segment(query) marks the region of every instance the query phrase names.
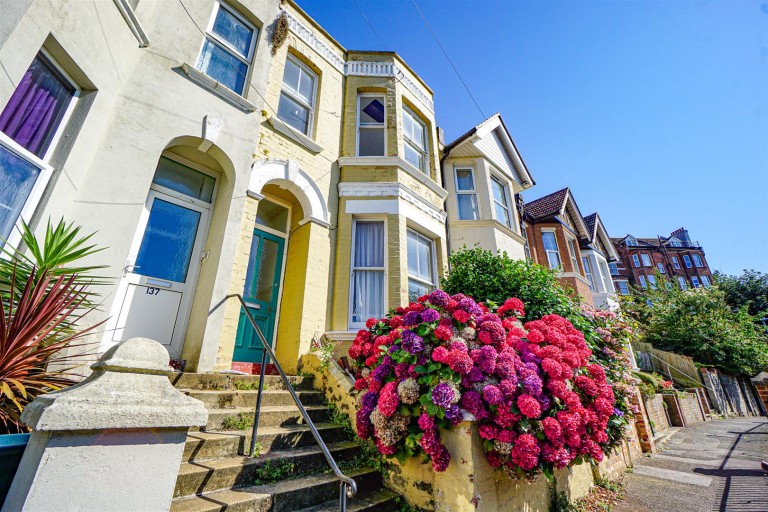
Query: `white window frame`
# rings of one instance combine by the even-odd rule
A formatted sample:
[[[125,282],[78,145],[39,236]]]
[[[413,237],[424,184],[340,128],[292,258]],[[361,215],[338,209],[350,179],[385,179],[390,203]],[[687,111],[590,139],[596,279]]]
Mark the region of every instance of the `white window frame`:
[[[634,266],[634,267],[638,268],[641,266],[640,259],[638,255],[639,254],[632,254],[632,258]]]
[[[632,237],[628,237],[630,238],[627,238],[626,243],[627,246],[639,246],[639,245],[636,239]]]
[[[693,287],[693,288],[697,288],[701,286],[698,276],[691,276],[691,280]]]
[[[290,61],[298,67],[301,73],[305,73],[313,78],[312,98],[312,104],[308,103],[300,96],[299,91],[294,90],[290,87],[286,86],[285,81],[285,72],[284,72],[280,95],[285,94],[293,101],[308,109],[307,133],[302,132],[291,125],[285,120],[281,120],[292,129],[308,137],[313,138],[314,134],[314,130],[315,110],[317,102],[317,97],[318,81],[319,77],[317,73],[295,56],[288,54],[285,62]]]
[[[692,261],[689,255],[683,255],[683,260],[686,268],[690,268],[689,269],[693,267],[692,262]]]
[[[688,286],[685,277],[681,276],[679,276],[677,278],[678,280],[678,284],[681,290],[683,290],[687,289]]]
[[[407,257],[407,233],[413,233],[418,239],[422,239],[428,242],[430,246],[431,272],[431,283],[417,276],[412,276],[408,270],[407,273],[407,280],[410,281],[412,280],[431,288],[433,292],[437,287],[437,268],[436,247],[435,240],[427,236],[412,228],[407,228],[406,239],[406,259]],[[407,267],[407,260],[406,262],[406,269]]]
[[[606,293],[615,293],[615,290],[613,286],[613,282],[610,275],[607,263],[603,260],[601,258],[598,262],[598,267],[602,276],[602,282]]]
[[[356,106],[356,142],[355,155],[359,158],[380,158],[387,155],[387,112],[386,95],[383,93],[361,93],[357,95]],[[379,129],[383,130],[384,138],[383,146],[384,150],[384,155],[373,155],[361,156],[359,153],[360,129]],[[381,125],[365,124],[361,124],[360,117],[360,103],[362,98],[379,98],[384,106],[384,121]]]
[[[672,247],[681,247],[683,246],[682,242],[678,239],[673,237],[673,238],[670,239],[669,244]]]
[[[662,274],[666,274],[666,270],[664,264],[660,262],[658,264],[657,262],[657,267],[660,273]]]
[[[71,98],[42,158],[38,157],[17,143],[4,133],[0,131],[0,145],[14,153],[22,159],[37,167],[40,171],[27,199],[22,207],[8,238],[5,242],[0,239],[0,248],[5,244],[9,247],[16,248],[21,240],[22,223],[29,223],[41,200],[46,187],[52,176],[54,169],[49,163],[67,126],[79,99],[82,90],[75,80],[66,72],[46,49],[41,47],[38,53],[42,54],[47,60],[62,76],[74,90]],[[33,65],[31,60],[24,73]],[[2,254],[0,258],[4,258],[8,255]],[[5,107],[7,103],[0,109],[0,113]]]
[[[385,311],[382,314],[386,313],[388,305],[388,242],[387,244],[388,223],[386,219],[379,216],[355,216],[352,221],[350,256],[349,291],[348,306],[348,327],[351,329],[357,329],[364,328],[366,319],[361,322],[353,322],[354,274],[355,270],[383,270],[384,275],[383,284],[383,303]],[[354,267],[355,255],[355,249],[356,227],[357,222],[382,222],[384,226],[383,261],[385,267]]]
[[[566,235],[568,250],[573,268],[573,272],[582,275],[578,262],[578,256],[576,248],[576,240],[570,236]]]
[[[405,134],[405,130],[403,130],[403,137],[404,145],[408,145],[412,149],[421,155],[422,164],[421,167],[414,166],[426,175],[429,175],[429,144],[427,124],[416,114],[414,110],[404,105],[403,108],[403,116],[409,115],[422,129],[422,136],[424,144],[424,148],[421,148]],[[405,149],[403,149],[403,159],[407,162],[405,159]],[[409,164],[413,165],[410,161]]]
[[[629,290],[629,282],[626,280],[617,280],[616,283],[618,283],[618,293],[622,295],[629,295],[630,291]],[[622,288],[622,283],[624,283],[624,285]]]
[[[654,275],[648,275],[647,278],[648,283],[652,289],[656,289],[657,287],[657,283],[656,276]]]
[[[582,256],[582,263],[584,268],[585,276],[589,282],[589,286],[591,291],[597,291],[596,283],[594,279],[594,276],[592,272],[592,268],[588,256]]]
[[[696,268],[703,268],[704,266],[703,259],[700,254],[693,253],[692,256],[693,263]]]
[[[647,284],[646,276],[644,275],[639,275],[639,280],[640,284],[643,289],[647,289],[648,285]]]
[[[530,260],[532,259],[531,254],[530,245],[528,235],[528,231],[527,226],[521,226],[521,234],[524,239],[524,253],[527,259]]]
[[[642,261],[642,266],[645,267],[653,267],[651,255],[646,253],[642,253],[641,252],[640,257]]]
[[[678,270],[681,269],[680,265],[679,260],[676,256],[672,256],[671,258],[674,268]]]
[[[476,174],[473,166],[456,166],[454,169],[454,187],[457,198],[456,202],[457,208],[457,218],[460,220],[476,220],[480,219],[480,208],[477,190]],[[475,212],[475,219],[462,219],[460,213],[461,211],[459,206],[458,195],[467,195],[475,197],[475,203],[476,207]],[[459,190],[458,181],[458,171],[469,171],[472,179],[472,190]]]
[[[542,246],[544,250],[545,254],[547,258],[548,267],[552,269],[562,268],[562,259],[557,238],[556,233],[554,229],[541,229],[542,241]],[[549,249],[547,249],[544,243],[544,233],[551,233],[554,239],[557,249],[556,251]],[[549,257],[550,253],[556,254],[559,263],[557,266],[553,267]]]
[[[511,204],[509,190],[507,185],[504,181],[493,174],[490,175],[491,183],[491,199],[494,205],[493,212],[493,217],[499,222],[512,230],[514,221],[510,205]],[[502,191],[506,204],[500,204],[496,199],[493,193],[493,184],[494,180],[502,189]],[[497,204],[506,210],[509,221],[508,223],[497,217],[496,206]]]
[[[225,51],[239,60],[247,66],[244,78],[243,91],[235,91],[219,83],[223,87],[242,97],[246,96],[246,91],[249,85],[251,68],[256,46],[260,32],[259,28],[249,21],[232,6],[221,0],[215,0],[212,14],[207,25],[204,37],[199,50],[195,67],[199,72],[212,79],[209,75],[200,69],[200,60],[203,54],[206,40],[210,40],[214,44],[221,47]],[[213,32],[213,27],[220,8],[224,9],[250,28],[253,32],[253,36],[248,51],[248,55],[244,56],[229,43],[221,38]]]
[[[708,276],[704,275],[700,275],[699,277],[702,285],[706,288],[710,288],[711,286],[711,282]]]
[[[616,276],[620,275],[617,262],[611,262],[607,265],[609,266],[610,274],[612,276]]]

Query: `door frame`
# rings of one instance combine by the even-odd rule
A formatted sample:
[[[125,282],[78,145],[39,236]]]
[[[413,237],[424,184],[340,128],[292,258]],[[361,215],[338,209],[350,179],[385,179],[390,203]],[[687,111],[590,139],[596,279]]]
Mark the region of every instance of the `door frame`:
[[[171,203],[178,203],[190,205],[194,211],[200,211],[200,222],[192,252],[186,281],[189,288],[189,297],[182,297],[176,322],[181,328],[177,335],[175,329],[170,345],[181,356],[184,345],[202,264],[208,252],[205,248],[208,241],[209,231],[220,180],[220,174],[174,153],[163,151],[158,159],[164,157],[214,178],[214,186],[210,204],[151,182],[136,227],[118,282],[110,312],[98,351],[103,352],[120,342],[112,339],[121,313],[128,288],[132,283],[127,279],[128,269],[134,265],[145,233],[150,213],[149,203],[158,197],[162,200],[171,199]]]
[[[287,208],[288,209],[287,228],[287,232],[284,233],[274,229],[255,223],[255,220],[250,232],[250,239],[247,241],[250,247],[254,235],[254,231],[258,230],[284,239],[284,243],[280,273],[280,284],[278,288],[278,297],[275,308],[275,312],[274,331],[272,339],[271,347],[274,351],[276,344],[278,331],[285,279],[285,271],[287,267],[288,249],[290,238],[292,215],[292,205],[286,201],[270,196],[264,196],[259,202],[266,200]],[[246,284],[244,281],[241,290],[244,290]],[[243,297],[246,304],[248,303],[245,297]]]

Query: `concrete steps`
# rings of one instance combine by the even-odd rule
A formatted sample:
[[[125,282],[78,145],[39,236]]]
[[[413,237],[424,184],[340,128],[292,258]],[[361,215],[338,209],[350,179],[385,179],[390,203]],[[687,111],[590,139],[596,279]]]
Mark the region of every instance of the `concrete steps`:
[[[252,458],[243,455],[250,449],[251,428],[257,397],[258,376],[223,374],[170,374],[169,378],[179,390],[203,402],[209,410],[208,424],[202,430],[189,432],[174,492],[173,512],[239,511],[272,512],[290,511],[319,512],[338,510],[339,482],[330,472],[328,465],[308,426],[279,377],[266,376],[257,439],[259,456]],[[348,502],[348,511],[373,512],[396,510],[396,495],[382,488],[381,474],[371,469],[359,467],[360,448],[349,431],[330,422],[330,413],[324,403],[324,393],[312,390],[312,377],[289,377],[301,401],[339,466],[359,468],[343,471],[356,480],[359,495]]]

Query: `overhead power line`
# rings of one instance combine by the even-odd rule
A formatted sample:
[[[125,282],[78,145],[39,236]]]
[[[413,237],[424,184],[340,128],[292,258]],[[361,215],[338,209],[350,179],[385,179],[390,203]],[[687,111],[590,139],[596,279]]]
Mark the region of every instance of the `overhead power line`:
[[[411,0],[411,1],[421,17],[430,32],[441,50],[448,61],[470,97],[483,118],[486,117],[467,84],[463,78],[436,34],[430,25],[427,19],[420,8],[416,0]]]
[[[385,51],[389,51],[386,45],[378,33],[375,29],[373,25],[365,14],[363,10],[359,4],[357,0],[353,0],[359,11],[362,17],[366,22],[372,31],[379,41],[381,45]]]

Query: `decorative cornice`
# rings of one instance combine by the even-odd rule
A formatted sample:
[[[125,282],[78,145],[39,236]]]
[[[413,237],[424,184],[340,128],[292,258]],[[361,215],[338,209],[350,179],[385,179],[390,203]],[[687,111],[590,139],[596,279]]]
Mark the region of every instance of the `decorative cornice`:
[[[345,61],[344,57],[319,38],[314,32],[295,17],[289,12],[284,10],[288,21],[289,29],[301,40],[313,49],[336,69],[345,76],[369,76],[397,78],[400,83],[413,94],[427,109],[430,113],[434,114],[434,103],[431,96],[420,84],[408,77],[404,70],[394,61],[387,62],[373,61]]]
[[[390,182],[342,182],[338,184],[339,193],[339,197],[395,197],[409,203],[435,220],[441,223],[445,223],[446,214],[443,210],[432,204],[414,192],[402,183]]]
[[[448,194],[448,192],[429,177],[411,164],[399,157],[339,157],[338,162],[340,167],[354,166],[363,167],[396,167],[407,173],[426,186],[436,194],[444,201]]]

